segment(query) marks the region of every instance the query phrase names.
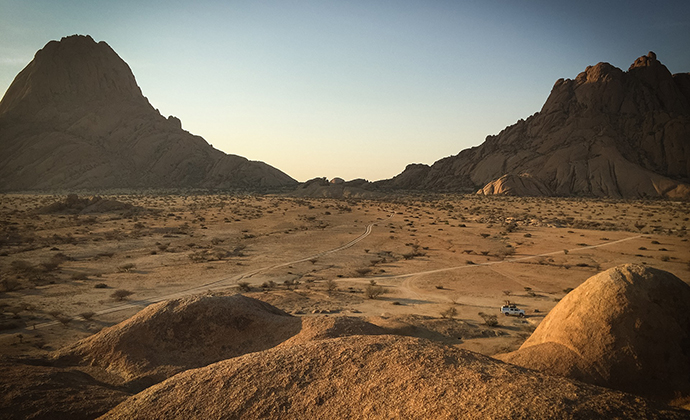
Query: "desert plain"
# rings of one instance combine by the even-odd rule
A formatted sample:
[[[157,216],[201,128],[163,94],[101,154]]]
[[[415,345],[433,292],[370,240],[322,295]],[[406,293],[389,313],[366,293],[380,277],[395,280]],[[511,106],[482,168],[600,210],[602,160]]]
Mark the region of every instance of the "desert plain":
[[[3,195],[0,207],[1,236],[0,241],[0,355],[40,357],[126,319],[152,303],[190,295],[229,295],[241,293],[300,317],[358,316],[393,333],[426,338],[490,356],[517,350],[546,315],[570,291],[598,272],[626,263],[637,263],[671,272],[687,283],[690,278],[690,247],[687,236],[690,204],[686,202],[568,198],[487,197],[470,195],[397,195],[378,200],[294,198],[280,195],[204,194],[138,194],[69,197],[62,195]],[[527,311],[525,318],[502,316],[498,308],[508,301]]]

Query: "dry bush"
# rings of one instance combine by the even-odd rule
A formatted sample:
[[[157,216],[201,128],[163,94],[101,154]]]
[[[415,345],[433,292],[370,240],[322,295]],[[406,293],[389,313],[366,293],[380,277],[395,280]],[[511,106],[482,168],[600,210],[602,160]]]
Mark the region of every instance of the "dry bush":
[[[60,311],[54,310],[47,313],[50,315],[64,326],[67,326],[68,323],[72,321],[72,317],[68,316]]]
[[[134,294],[134,292],[128,290],[122,289],[118,289],[113,292],[110,296],[112,298],[117,301],[122,301],[128,297]]]
[[[452,319],[456,316],[458,312],[456,308],[452,306],[451,306],[446,310],[441,312],[440,315],[444,318]]]
[[[276,286],[276,285],[275,281],[271,280],[270,280],[267,282],[262,283],[261,287],[264,289],[270,290],[275,288]]]
[[[364,276],[372,271],[372,269],[368,267],[363,267],[355,270],[355,271],[360,277],[364,277]]]
[[[23,260],[13,260],[10,265],[14,272],[25,274],[29,274],[35,272],[36,268],[30,262]]]
[[[118,267],[118,271],[121,272],[129,272],[135,268],[137,266],[133,263],[128,263]]]
[[[205,251],[197,251],[188,255],[189,258],[192,262],[197,263],[205,262],[209,259]]]
[[[238,282],[237,285],[240,290],[244,292],[249,292],[251,291],[251,287],[249,283],[247,282]]]
[[[0,280],[0,292],[10,292],[15,290],[19,288],[20,284],[16,279],[5,278],[5,279]]]
[[[385,293],[386,291],[384,287],[379,285],[373,280],[371,280],[369,285],[366,286],[365,290],[365,294],[367,298],[371,299],[375,299],[379,297]]]
[[[95,314],[95,312],[91,311],[86,311],[79,314],[84,320],[88,321],[92,319]]]
[[[327,291],[331,292],[336,290],[337,288],[337,283],[335,280],[331,279],[327,279],[326,281],[326,285]]]
[[[497,315],[492,315],[481,312],[477,313],[484,321],[487,326],[493,327],[498,325],[498,320]]]
[[[82,272],[72,273],[71,278],[73,280],[86,280],[88,279],[88,275],[85,273]]]

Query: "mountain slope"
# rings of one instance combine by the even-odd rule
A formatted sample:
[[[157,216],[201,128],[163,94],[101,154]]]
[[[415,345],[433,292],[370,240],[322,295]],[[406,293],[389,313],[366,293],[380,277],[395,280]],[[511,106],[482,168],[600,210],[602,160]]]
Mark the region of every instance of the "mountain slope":
[[[96,43],[91,37],[75,35],[48,43],[17,76],[0,103],[0,190],[132,188],[246,188],[277,187],[296,184],[295,180],[282,172],[262,162],[254,162],[240,156],[228,155],[210,146],[205,140],[182,129],[180,121],[174,117],[164,118],[143,96],[129,67],[105,42]]]
[[[541,111],[508,127],[496,136],[489,136],[483,144],[435,162],[432,166],[411,165],[393,179],[380,182],[380,187],[470,192],[482,188],[480,192],[525,195],[574,195],[629,198],[652,197],[690,198],[690,73],[672,75],[651,52],[647,56],[639,57],[626,73],[606,62],[590,66],[574,80],[558,80]]]

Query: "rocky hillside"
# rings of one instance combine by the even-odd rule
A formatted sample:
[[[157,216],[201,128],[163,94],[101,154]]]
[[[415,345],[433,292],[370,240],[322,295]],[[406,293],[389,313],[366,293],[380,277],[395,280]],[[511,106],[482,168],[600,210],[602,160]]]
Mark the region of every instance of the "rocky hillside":
[[[262,162],[255,162],[239,156],[225,154],[209,145],[205,140],[182,129],[180,120],[174,117],[164,118],[144,97],[128,65],[104,42],[96,43],[91,37],[75,35],[48,43],[16,77],[0,103],[0,191],[32,190],[130,188],[266,188],[296,185],[296,181],[282,172]]]
[[[648,197],[690,198],[690,73],[672,75],[651,51],[647,56],[640,57],[625,72],[605,62],[589,67],[573,80],[561,79],[556,82],[549,97],[540,112],[505,129],[496,136],[489,136],[483,144],[438,161],[431,165],[409,165],[399,176],[378,183],[379,187],[444,191],[473,192],[492,194],[617,197],[633,198]]]

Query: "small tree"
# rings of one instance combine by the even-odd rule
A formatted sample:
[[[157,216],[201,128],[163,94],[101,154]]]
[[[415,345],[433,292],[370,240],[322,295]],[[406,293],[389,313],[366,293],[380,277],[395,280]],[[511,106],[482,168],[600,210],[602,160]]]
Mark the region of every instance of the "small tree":
[[[122,289],[117,289],[119,290],[115,290],[111,295],[111,299],[112,298],[117,301],[122,301],[126,299],[128,297],[134,294],[134,292],[128,290]]]
[[[498,320],[496,315],[492,315],[481,312],[477,313],[484,321],[487,326],[493,327],[498,325]]]

